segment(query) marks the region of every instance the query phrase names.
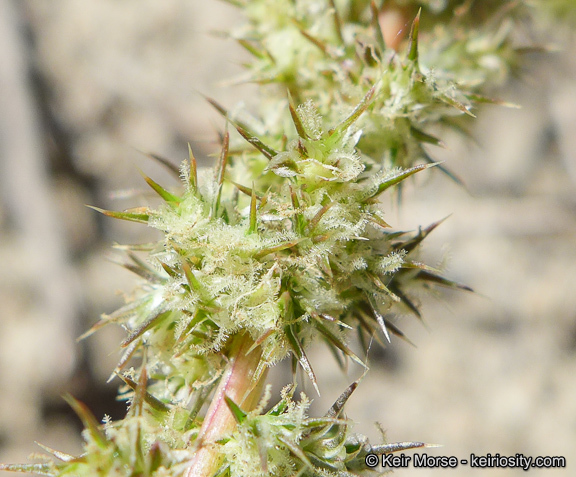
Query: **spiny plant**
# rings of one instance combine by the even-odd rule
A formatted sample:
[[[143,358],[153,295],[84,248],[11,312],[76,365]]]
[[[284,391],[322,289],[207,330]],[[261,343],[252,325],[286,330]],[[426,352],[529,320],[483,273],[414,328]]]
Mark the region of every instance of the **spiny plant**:
[[[268,408],[272,393],[265,383],[268,369],[286,357],[303,370],[319,393],[316,377],[306,351],[313,342],[324,341],[342,367],[349,358],[367,370],[366,357],[350,347],[350,334],[355,332],[364,351],[369,341],[390,342],[390,334],[405,338],[393,317],[407,312],[421,318],[412,290],[437,285],[469,290],[421,261],[418,247],[439,221],[415,232],[392,230],[383,213],[380,198],[416,174],[434,166],[452,174],[429,156],[425,145],[443,145],[429,128],[465,128],[461,120],[477,103],[493,101],[484,96],[485,87],[517,67],[520,51],[512,44],[512,25],[530,12],[525,2],[459,2],[401,1],[379,4],[373,1],[323,0],[287,1],[255,0],[231,2],[243,9],[249,23],[231,35],[254,56],[247,66],[248,80],[262,84],[262,99],[258,115],[232,114],[214,100],[209,100],[227,121],[218,162],[213,169],[200,169],[192,152],[179,168],[158,157],[181,182],[169,189],[144,176],[144,180],[158,195],[162,203],[120,211],[94,209],[108,216],[146,225],[160,231],[164,238],[156,243],[125,246],[125,267],[143,280],[124,307],[101,318],[83,338],[107,324],[118,324],[126,330],[123,355],[113,374],[122,381],[121,396],[130,402],[126,418],[99,424],[87,407],[70,396],[65,397],[84,422],[84,454],[75,457],[41,446],[53,456],[37,464],[1,465],[0,469],[54,476],[214,476],[345,476],[378,474],[364,463],[366,455],[426,446],[418,442],[371,444],[366,437],[352,432],[353,422],[345,416],[342,409],[359,382],[352,383],[322,418],[310,417],[306,395],[294,400],[295,384],[286,386],[278,403]],[[408,39],[388,47],[381,21],[393,9],[413,18]]]
[[[278,110],[279,91],[288,90],[299,103],[312,100],[327,123],[334,122],[361,101],[367,89],[377,84],[377,88],[368,109],[357,122],[362,133],[358,146],[361,151],[379,164],[383,163],[392,167],[410,167],[420,160],[433,162],[424,145],[429,144],[438,146],[444,144],[429,129],[447,127],[463,129],[462,113],[473,117],[472,106],[480,102],[498,102],[482,94],[488,85],[505,78],[517,66],[521,50],[512,44],[512,26],[526,11],[527,6],[515,1],[495,2],[445,2],[413,1],[384,2],[380,8],[373,2],[302,1],[280,3],[268,0],[241,1],[250,22],[232,35],[255,57],[242,80],[281,86],[266,89],[260,130],[282,137],[286,128],[283,117],[271,112]],[[385,44],[386,33],[381,26],[382,18],[394,14],[401,14],[400,29],[409,29],[409,22],[414,18],[410,32],[410,40],[403,55]],[[391,41],[396,45],[404,34],[400,30]],[[418,35],[425,35],[429,40],[419,44]],[[427,19],[421,26],[420,15]]]

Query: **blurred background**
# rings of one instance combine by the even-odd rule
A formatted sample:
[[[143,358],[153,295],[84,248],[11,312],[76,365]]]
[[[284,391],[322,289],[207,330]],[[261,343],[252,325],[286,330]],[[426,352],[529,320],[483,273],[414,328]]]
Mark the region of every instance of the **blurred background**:
[[[117,361],[122,331],[108,327],[78,344],[75,339],[103,314],[114,311],[134,285],[134,277],[108,259],[115,257],[111,244],[146,242],[156,237],[144,227],[103,218],[83,204],[118,210],[141,204],[141,170],[161,183],[173,180],[141,151],[156,153],[178,163],[187,157],[187,142],[206,165],[216,150],[223,121],[205,102],[204,94],[229,107],[254,97],[255,86],[223,86],[224,82],[240,73],[244,55],[238,46],[212,32],[228,30],[240,23],[238,11],[223,2],[192,0],[59,0],[0,0],[0,462],[25,462],[31,453],[41,451],[34,440],[69,453],[80,452],[80,425],[60,396],[67,391],[88,404],[97,417],[122,418],[126,403],[115,401],[117,382],[105,383]],[[448,148],[429,150],[464,180],[464,189],[436,171],[419,180],[419,187],[407,186],[400,210],[386,202],[388,221],[398,228],[412,230],[452,214],[427,240],[424,249],[429,264],[446,264],[449,276],[474,288],[476,294],[446,292],[422,299],[425,325],[407,316],[398,323],[416,347],[395,339],[386,350],[371,350],[371,371],[349,403],[348,415],[358,422],[357,430],[379,439],[375,421],[381,422],[388,441],[420,440],[444,445],[429,453],[467,458],[471,454],[565,455],[569,469],[576,461],[576,50],[573,34],[565,31],[544,39],[561,47],[556,53],[531,55],[521,76],[496,93],[523,108],[486,107],[473,127],[477,145],[444,135]],[[353,366],[344,377],[324,347],[309,352],[324,394],[313,402],[314,413],[322,414],[361,371]],[[477,470],[476,475],[521,476],[522,470]],[[440,471],[408,468],[395,473],[404,476],[438,475]],[[471,469],[461,466],[450,475],[471,475]],[[532,476],[550,475],[547,470],[530,470]],[[287,375],[281,370],[273,373],[279,381]]]

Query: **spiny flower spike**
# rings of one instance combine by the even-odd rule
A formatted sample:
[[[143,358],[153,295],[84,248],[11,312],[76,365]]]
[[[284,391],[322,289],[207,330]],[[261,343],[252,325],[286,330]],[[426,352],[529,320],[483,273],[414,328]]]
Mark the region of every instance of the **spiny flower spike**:
[[[39,475],[54,476],[72,475],[80,477],[108,476],[119,477],[136,474],[148,477],[163,475],[173,477],[181,475],[185,469],[183,462],[183,451],[174,450],[176,446],[182,448],[183,442],[175,438],[176,432],[168,437],[166,429],[169,422],[174,426],[174,419],[178,414],[153,397],[146,391],[147,383],[146,373],[143,369],[137,383],[126,377],[122,378],[134,391],[128,414],[122,421],[111,422],[106,418],[104,425],[100,425],[86,406],[68,394],[64,398],[79,416],[85,426],[84,437],[84,453],[78,458],[39,444],[51,457],[42,457],[47,462],[25,465],[0,465],[0,470],[19,472],[31,472]]]
[[[365,114],[358,126],[364,133],[359,144],[368,166],[383,161],[392,167],[412,168],[422,159],[429,160],[426,145],[443,146],[443,141],[428,132],[430,124],[442,124],[450,128],[462,128],[458,112],[473,117],[471,109],[474,104],[486,102],[481,88],[489,81],[457,83],[452,72],[466,62],[455,62],[435,70],[428,60],[430,55],[422,35],[430,36],[448,15],[459,32],[458,39],[451,40],[463,49],[477,42],[476,31],[472,28],[475,12],[436,11],[425,7],[415,8],[418,12],[412,22],[409,39],[398,53],[386,48],[379,20],[381,10],[374,1],[355,6],[345,2],[337,5],[331,0],[318,0],[318,5],[325,6],[302,15],[292,4],[276,9],[266,0],[255,0],[246,12],[250,23],[235,36],[237,40],[249,41],[255,51],[267,51],[266,55],[258,54],[249,66],[254,82],[279,84],[301,102],[313,100],[328,124],[333,124],[345,108],[362,102],[361,92],[367,84],[378,84]],[[286,119],[277,115],[277,122],[264,121],[270,138],[279,141]],[[495,29],[505,30],[506,16],[494,13],[497,19]],[[505,49],[511,48],[510,34],[505,33],[502,40]],[[290,108],[299,136],[306,137],[294,115]],[[473,61],[475,72],[483,69],[480,57]],[[269,100],[278,101],[277,91],[270,87]],[[440,170],[453,179],[458,180],[447,168],[440,166]],[[299,45],[286,52],[285,44]],[[511,7],[513,2],[506,2],[514,12],[522,7]],[[318,79],[313,84],[308,80],[312,75]],[[268,28],[271,21],[277,28]],[[246,128],[238,124],[245,133]],[[511,58],[518,55],[510,53]]]
[[[84,453],[77,458],[43,447],[53,458],[36,465],[0,466],[0,470],[29,471],[51,476],[235,477],[239,476],[354,476],[379,473],[365,467],[365,456],[428,446],[418,441],[371,445],[364,436],[353,434],[343,409],[358,383],[353,383],[322,418],[308,417],[309,398],[293,399],[295,386],[285,388],[277,405],[265,413],[270,391],[259,401],[268,368],[289,356],[295,373],[300,366],[319,394],[316,374],[306,352],[317,339],[326,343],[343,370],[351,360],[368,369],[347,343],[354,330],[366,351],[373,340],[385,345],[394,335],[408,342],[395,317],[407,312],[423,319],[412,290],[436,285],[469,290],[421,261],[418,248],[437,223],[412,233],[393,230],[381,209],[380,197],[431,166],[446,172],[428,153],[427,147],[443,147],[442,128],[467,129],[463,121],[477,103],[489,102],[483,91],[497,78],[505,78],[514,68],[520,52],[512,45],[513,22],[527,12],[525,2],[486,0],[455,9],[452,2],[404,2],[408,16],[417,11],[408,40],[395,42],[396,52],[386,46],[380,20],[389,4],[370,0],[320,0],[281,2],[270,0],[227,0],[245,11],[249,23],[236,36],[239,44],[253,55],[248,75],[262,86],[261,114],[249,117],[230,113],[213,100],[209,100],[240,135],[223,134],[219,162],[210,170],[199,169],[192,151],[179,169],[160,156],[149,155],[183,180],[181,190],[166,188],[145,175],[144,180],[161,199],[158,205],[115,211],[93,208],[113,218],[146,224],[164,234],[157,243],[117,247],[127,254],[121,265],[136,274],[142,282],[123,307],[99,320],[84,337],[108,323],[118,324],[126,330],[121,358],[112,376],[121,376],[123,397],[130,402],[128,414],[122,421],[98,423],[83,403],[67,398],[84,423]]]
[[[389,342],[388,327],[396,335],[409,342],[402,332],[392,323],[386,326],[381,304],[403,301],[384,284],[385,278],[380,278],[382,270],[363,270],[362,275],[370,278],[365,287],[351,286],[342,283],[342,276],[348,276],[355,271],[341,267],[341,257],[349,257],[356,248],[364,250],[354,258],[363,261],[362,253],[371,253],[372,247],[392,250],[391,235],[385,235],[368,249],[362,245],[363,235],[369,223],[389,227],[372,203],[375,197],[411,176],[437,164],[418,165],[406,171],[382,172],[367,182],[361,174],[363,167],[354,150],[356,139],[352,128],[368,107],[376,89],[374,86],[348,116],[335,127],[326,132],[319,129],[319,118],[312,104],[296,106],[288,93],[288,106],[298,137],[287,145],[287,150],[277,153],[271,160],[267,169],[273,172],[280,178],[290,178],[291,182],[287,187],[278,182],[269,202],[257,209],[268,217],[278,214],[288,203],[293,211],[289,214],[295,238],[256,253],[256,259],[275,258],[287,286],[280,300],[283,320],[292,324],[283,328],[282,335],[286,344],[316,388],[316,377],[304,350],[310,339],[302,340],[305,329],[300,323],[303,319],[312,318],[309,322],[332,348],[364,366],[363,362],[346,344],[344,331],[353,327],[346,322],[354,317],[337,309],[341,300],[331,293],[327,311],[318,305],[318,296],[323,292],[309,292],[315,303],[308,302],[306,290],[312,285],[314,291],[319,283],[306,272],[305,277],[293,266],[299,262],[315,263],[314,275],[329,284],[341,283],[346,298],[341,304],[354,302],[352,290],[358,288],[357,306],[372,310],[365,316],[372,316]],[[252,231],[255,218],[254,184],[252,189],[233,182],[241,191],[250,196],[250,222]],[[402,254],[394,251],[390,259],[397,265],[385,267],[385,273],[392,273],[401,263]],[[351,197],[356,198],[361,209],[349,209]],[[271,337],[279,335],[266,330],[262,336]],[[295,287],[303,291],[295,295],[291,290]],[[344,227],[341,231],[350,230],[340,236],[338,229]],[[352,214],[347,224],[346,212]],[[373,332],[372,328],[364,326],[364,330]],[[277,253],[291,251],[287,256]],[[326,197],[332,197],[331,201],[326,203]],[[404,299],[413,305],[403,293]]]
[[[347,332],[358,327],[368,334],[379,328],[390,341],[389,330],[402,338],[407,339],[393,323],[386,324],[388,311],[397,301],[413,304],[402,290],[411,284],[408,274],[399,285],[394,280],[395,273],[401,269],[406,253],[392,235],[377,232],[385,223],[374,199],[388,189],[435,164],[419,165],[407,170],[381,171],[365,177],[363,164],[355,148],[361,134],[354,126],[366,112],[376,91],[374,86],[364,96],[363,100],[333,128],[326,130],[312,103],[296,106],[290,97],[288,106],[298,134],[281,153],[264,148],[262,154],[271,157],[268,168],[278,179],[266,179],[270,191],[258,201],[256,180],[250,188],[229,181],[250,198],[245,209],[238,208],[239,200],[224,180],[229,159],[229,138],[225,133],[220,158],[213,176],[197,173],[193,154],[182,175],[187,187],[183,194],[169,192],[150,178],[144,178],[165,202],[160,208],[147,210],[148,225],[163,231],[167,239],[154,247],[146,263],[130,253],[131,263],[123,265],[148,282],[137,301],[120,314],[100,321],[94,329],[108,322],[119,323],[127,329],[128,335],[122,344],[129,356],[139,355],[145,347],[162,347],[147,367],[150,375],[161,375],[168,379],[181,373],[181,366],[193,364],[197,370],[189,374],[193,379],[182,382],[181,392],[184,400],[194,392],[194,379],[211,381],[211,370],[206,366],[225,346],[231,336],[245,329],[262,350],[263,358],[268,365],[291,352],[319,393],[314,371],[305,350],[315,337],[321,337],[336,354],[366,366],[347,344]],[[414,281],[432,281],[431,270],[423,270]],[[108,214],[117,218],[125,218],[121,212]],[[264,143],[250,136],[250,144]],[[362,317],[355,310],[368,310]],[[397,296],[390,285],[401,291]]]
[[[371,445],[366,437],[351,432],[352,422],[343,416],[344,407],[360,382],[355,380],[341,395],[322,418],[312,418],[307,416],[309,401],[303,393],[298,403],[293,400],[294,386],[287,387],[282,392],[282,399],[266,413],[262,413],[270,397],[268,389],[259,406],[251,412],[246,412],[231,399],[226,397],[226,402],[238,425],[238,429],[220,442],[226,459],[219,471],[218,476],[252,475],[287,475],[288,470],[299,475],[321,475],[330,476],[355,475],[374,475],[364,462],[367,454],[382,454],[425,447],[436,447],[422,442],[405,442]]]

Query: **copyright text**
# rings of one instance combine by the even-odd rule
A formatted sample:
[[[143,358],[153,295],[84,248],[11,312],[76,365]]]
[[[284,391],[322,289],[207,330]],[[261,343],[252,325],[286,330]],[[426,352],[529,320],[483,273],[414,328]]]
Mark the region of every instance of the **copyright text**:
[[[512,456],[505,456],[498,453],[482,455],[470,454],[469,458],[465,458],[459,459],[455,456],[434,456],[423,453],[422,454],[416,453],[409,455],[403,454],[386,454],[379,456],[375,454],[367,454],[365,458],[365,462],[368,467],[373,468],[379,466],[390,469],[411,467],[418,468],[455,468],[460,465],[472,468],[519,468],[525,471],[535,468],[566,468],[566,458],[562,456],[528,456],[518,453]]]

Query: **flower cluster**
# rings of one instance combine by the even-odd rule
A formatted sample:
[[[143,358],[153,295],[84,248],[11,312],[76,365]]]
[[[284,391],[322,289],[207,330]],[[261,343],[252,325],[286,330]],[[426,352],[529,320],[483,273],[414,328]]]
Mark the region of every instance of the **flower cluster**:
[[[123,308],[102,318],[86,335],[111,322],[126,328],[125,351],[114,373],[123,380],[123,395],[131,401],[127,418],[101,427],[81,403],[69,401],[85,423],[85,454],[77,458],[47,449],[56,460],[27,466],[0,466],[4,470],[31,471],[45,475],[246,476],[273,475],[371,475],[363,460],[368,452],[383,453],[424,445],[416,443],[371,446],[365,438],[351,433],[351,424],[341,410],[358,383],[353,383],[322,419],[309,418],[307,397],[293,402],[294,387],[286,388],[278,404],[265,413],[269,395],[254,408],[259,399],[243,399],[261,389],[268,368],[289,355],[318,387],[306,350],[313,341],[326,342],[340,362],[350,359],[367,366],[349,345],[351,332],[357,331],[360,344],[372,337],[383,342],[393,334],[403,337],[393,318],[399,313],[421,314],[410,290],[418,286],[439,285],[468,290],[418,260],[419,245],[440,222],[411,233],[391,229],[382,211],[380,198],[412,176],[431,167],[446,170],[429,156],[426,144],[443,145],[429,128],[457,127],[476,102],[490,101],[482,95],[485,86],[506,76],[520,58],[512,40],[512,25],[527,12],[524,2],[393,1],[299,0],[289,2],[235,0],[249,20],[234,36],[255,58],[247,68],[250,81],[281,86],[266,89],[258,118],[231,113],[214,101],[210,101],[236,132],[224,135],[219,161],[213,169],[198,169],[193,153],[179,168],[162,161],[182,181],[171,190],[145,177],[162,203],[119,212],[96,209],[108,216],[144,224],[160,231],[164,237],[158,243],[128,247],[124,266],[141,277],[142,284]],[[392,11],[411,26],[408,40],[387,41],[386,18]],[[246,376],[233,376],[235,362],[244,360],[239,368]],[[208,429],[214,422],[222,426],[222,432]],[[200,411],[212,400],[205,415]]]
[[[368,156],[391,167],[411,167],[421,160],[432,162],[424,144],[443,145],[430,130],[448,126],[462,129],[461,114],[473,115],[471,111],[476,103],[495,101],[483,95],[487,87],[506,78],[519,62],[521,49],[514,42],[513,27],[526,13],[526,6],[521,2],[398,1],[377,3],[367,1],[303,0],[281,4],[268,0],[240,1],[250,22],[232,35],[255,57],[246,76],[240,79],[264,84],[280,85],[282,90],[288,90],[298,102],[314,101],[321,116],[329,123],[334,122],[349,108],[361,101],[366,89],[375,85],[374,99],[357,125],[364,132],[358,146]],[[261,113],[265,130],[280,138],[285,130],[284,119],[277,114],[281,94],[273,87],[266,90]],[[398,32],[385,20],[390,16],[399,16]],[[409,29],[408,43],[404,48],[402,40]],[[389,46],[384,39],[396,32]],[[398,48],[406,49],[406,54],[398,54]]]
[[[371,90],[364,101],[336,126],[325,131],[311,103],[291,108],[298,137],[287,144],[284,151],[274,151],[252,136],[252,141],[270,161],[263,175],[274,175],[276,179],[267,179],[268,190],[258,190],[258,182],[248,185],[235,182],[241,178],[227,178],[225,165],[229,162],[228,140],[224,144],[218,168],[197,173],[194,157],[180,169],[186,188],[179,196],[169,192],[150,179],[145,179],[164,201],[157,209],[139,208],[137,213],[102,211],[109,216],[146,223],[164,233],[164,239],[150,249],[147,263],[131,253],[128,268],[147,280],[136,298],[114,315],[104,317],[95,328],[112,321],[127,328],[128,336],[123,343],[127,357],[148,348],[147,365],[149,376],[166,379],[170,393],[160,395],[167,400],[177,396],[186,403],[200,382],[212,382],[216,375],[212,367],[231,336],[245,332],[262,348],[263,360],[261,370],[292,353],[315,384],[315,378],[304,349],[318,335],[346,355],[361,362],[347,345],[345,331],[356,327],[367,336],[380,328],[388,338],[388,330],[400,332],[383,317],[395,302],[403,303],[411,309],[416,309],[403,290],[401,270],[420,271],[410,276],[412,280],[445,281],[431,269],[410,258],[415,246],[423,237],[389,232],[376,199],[386,190],[431,165],[416,166],[407,170],[367,169],[355,147],[362,133],[355,128],[354,122],[370,104]],[[240,193],[247,197],[245,208]]]
[[[258,408],[247,414],[233,402],[229,401],[230,408],[238,422],[238,428],[223,445],[223,451],[227,458],[218,475],[230,477],[244,475],[263,477],[270,475],[300,475],[304,476],[323,475],[380,475],[379,469],[372,470],[365,465],[366,454],[391,452],[428,446],[422,442],[408,442],[372,447],[365,437],[351,432],[353,423],[343,415],[343,408],[351,394],[356,388],[359,382],[354,382],[337,400],[322,418],[311,418],[307,416],[309,401],[302,392],[300,402],[293,402],[294,386],[288,386],[282,392],[282,400],[269,411],[264,414],[263,409],[269,398],[269,391],[265,396]]]
[[[356,148],[362,132],[354,125],[369,106],[375,91],[370,90],[362,102],[336,125],[326,131],[313,105],[289,106],[298,136],[276,152],[255,137],[247,138],[269,162],[262,175],[273,175],[267,190],[261,190],[256,179],[251,187],[239,183],[240,178],[227,176],[226,166],[230,160],[227,135],[216,170],[198,170],[193,155],[178,171],[183,180],[183,190],[172,193],[146,176],[145,180],[163,201],[157,208],[141,207],[120,212],[96,209],[115,218],[146,224],[163,232],[163,240],[146,248],[147,259],[140,258],[141,245],[129,251],[126,267],[144,279],[141,287],[126,306],[97,323],[89,333],[110,322],[122,325],[129,332],[122,345],[127,350],[115,372],[125,381],[133,401],[126,420],[109,425],[103,435],[85,409],[73,403],[86,423],[87,454],[78,460],[55,454],[63,463],[40,464],[47,475],[61,475],[72,470],[76,475],[89,475],[96,464],[102,475],[122,475],[122,468],[138,468],[147,475],[179,475],[182,471],[182,453],[191,452],[202,423],[197,414],[221,374],[230,337],[248,334],[262,357],[255,373],[257,382],[269,366],[290,353],[316,386],[316,378],[304,350],[315,337],[321,337],[338,353],[364,364],[347,344],[347,332],[357,328],[362,338],[383,332],[401,334],[386,314],[394,304],[419,313],[403,289],[407,282],[433,282],[456,286],[410,256],[433,226],[415,235],[389,231],[377,200],[388,189],[432,165],[421,165],[405,170],[367,167]],[[222,447],[222,456],[236,456],[243,448],[246,460],[253,446],[246,439],[255,433],[244,430],[246,425],[266,428],[265,446],[279,452],[273,441],[281,439],[284,454],[294,454],[304,467],[330,467],[330,461],[347,462],[343,436],[339,451],[330,457],[322,454],[324,434],[342,423],[304,419],[306,399],[296,406],[285,393],[277,414],[253,414]],[[284,429],[297,413],[301,414],[302,426],[298,435],[275,435],[277,428]],[[142,358],[140,372],[124,369],[133,357]],[[186,411],[192,401],[194,412]],[[302,445],[302,456],[295,451]]]

